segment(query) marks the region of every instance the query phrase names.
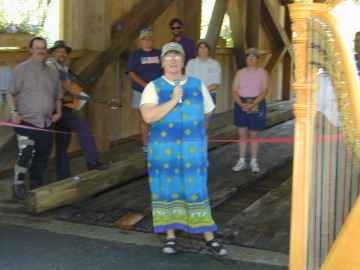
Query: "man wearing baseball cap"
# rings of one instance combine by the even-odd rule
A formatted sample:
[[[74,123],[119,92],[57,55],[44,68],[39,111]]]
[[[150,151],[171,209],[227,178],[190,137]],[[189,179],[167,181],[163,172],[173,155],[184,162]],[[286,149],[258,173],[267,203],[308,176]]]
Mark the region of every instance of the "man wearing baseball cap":
[[[146,154],[147,150],[147,140],[148,126],[142,119],[139,109],[140,102],[142,93],[146,85],[151,81],[161,76],[162,75],[160,59],[160,50],[153,48],[153,33],[150,28],[146,28],[141,30],[139,35],[138,42],[139,48],[133,52],[130,56],[126,67],[126,71],[129,75],[131,79],[133,92],[132,107],[136,110],[139,117],[139,124],[143,147],[143,150]]]

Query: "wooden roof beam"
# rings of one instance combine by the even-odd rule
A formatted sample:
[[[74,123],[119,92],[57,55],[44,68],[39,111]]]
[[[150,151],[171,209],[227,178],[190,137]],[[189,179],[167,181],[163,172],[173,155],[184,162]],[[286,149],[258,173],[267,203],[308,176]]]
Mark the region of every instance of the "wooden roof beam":
[[[266,69],[271,72],[283,58],[287,52],[292,60],[293,58],[293,52],[291,49],[291,42],[287,33],[285,29],[281,26],[273,12],[271,5],[268,0],[264,0],[262,3],[262,7],[261,9],[263,21],[262,22],[264,27],[269,35],[269,38],[273,41],[271,42],[273,49],[273,53],[270,60],[266,65]]]
[[[269,71],[271,72],[277,65],[281,62],[288,51],[288,49],[287,47],[283,47],[277,49],[273,52],[271,57],[269,61],[266,65],[265,68]]]
[[[278,45],[281,46],[289,47],[290,45],[291,44],[287,34],[276,18],[274,14],[270,3],[269,0],[265,0],[263,1],[262,2],[262,14],[264,26],[267,29],[271,32],[272,36]]]

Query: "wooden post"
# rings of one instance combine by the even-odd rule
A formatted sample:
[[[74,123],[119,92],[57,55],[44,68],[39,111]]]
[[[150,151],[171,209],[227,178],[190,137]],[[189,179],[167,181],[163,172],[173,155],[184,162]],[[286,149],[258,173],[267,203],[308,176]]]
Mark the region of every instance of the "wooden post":
[[[98,51],[103,51],[108,48],[111,44],[111,32],[112,18],[108,15],[111,14],[111,0],[86,0],[86,5],[85,7],[86,13],[85,30],[86,28],[85,45],[85,49],[93,50]]]
[[[88,0],[84,1],[67,1],[68,8],[71,8],[77,14],[81,14],[81,22],[74,18],[67,17],[67,20],[76,20],[76,24],[79,29],[78,33],[75,28],[70,28],[72,32],[65,32],[72,35],[73,41],[82,46],[82,49],[86,49],[100,52],[111,46],[111,15],[111,0]],[[106,107],[102,105],[94,104],[89,103],[89,116],[93,132],[96,136],[95,137],[98,148],[102,151],[107,150],[110,144],[110,136],[111,134],[108,129],[111,124],[107,119],[108,111]],[[113,78],[111,72],[106,72],[104,77],[94,86],[92,90],[94,96],[99,96],[104,97],[111,90]]]
[[[291,85],[293,69],[293,64],[292,59],[288,53],[285,54],[283,65],[283,83],[282,100],[288,100],[290,99],[291,91]]]
[[[75,1],[71,0],[63,0],[63,6],[62,4],[63,12],[63,38],[68,44],[72,46],[73,49],[84,49],[85,45],[85,37],[86,33],[85,29],[86,13],[85,4],[86,6],[86,0],[79,0]]]
[[[260,28],[261,24],[261,0],[248,0],[247,3],[247,20],[246,35],[248,47],[259,47]]]
[[[283,86],[282,99],[284,100],[288,100],[290,99],[291,91],[291,84],[293,76],[293,59],[289,53],[287,53],[284,58],[283,67]],[[289,7],[287,5],[285,8],[285,17],[284,28],[290,43],[291,43],[292,36],[291,29],[291,24],[289,11]]]
[[[200,38],[201,15],[201,5],[202,1],[184,0],[182,0],[183,4],[183,18],[185,29],[185,34],[187,37],[192,38],[195,42],[199,40]]]
[[[232,36],[234,43],[234,48],[237,62],[237,66],[240,68],[245,66],[245,50],[247,46],[246,35],[246,29],[247,23],[246,25],[247,19],[246,21],[247,15],[246,11],[247,1],[245,0],[229,0],[228,7],[228,12],[230,19],[230,23],[232,31]]]
[[[217,41],[221,30],[223,19],[227,9],[228,4],[228,0],[216,0],[213,12],[211,18],[206,36],[206,39],[210,46],[213,50],[216,46]],[[213,52],[215,51],[214,49]]]
[[[113,118],[114,111],[110,110],[106,105],[93,103],[89,103],[89,116],[91,120],[91,125],[95,135],[96,142],[98,149],[102,152],[109,150],[112,139],[112,135],[116,132],[112,130],[117,126],[108,120]],[[100,79],[95,85],[93,91],[93,96],[108,98],[110,99],[112,94],[113,88],[115,84],[115,75],[112,64],[106,68],[106,70],[103,75]]]
[[[146,175],[146,162],[143,153],[135,153],[126,160],[120,161],[114,164],[107,171],[96,171],[96,170],[83,173],[79,175],[79,181],[72,178],[50,184],[46,186],[30,191],[26,204],[29,211],[33,213],[39,213],[62,206],[69,205],[82,200],[87,199],[94,195],[106,190],[128,182],[135,178]]]

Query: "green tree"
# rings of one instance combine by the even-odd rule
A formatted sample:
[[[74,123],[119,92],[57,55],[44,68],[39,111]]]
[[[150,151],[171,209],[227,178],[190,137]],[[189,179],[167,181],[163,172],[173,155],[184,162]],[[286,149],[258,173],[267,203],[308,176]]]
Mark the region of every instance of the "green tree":
[[[43,34],[43,29],[47,14],[48,9],[51,2],[51,0],[11,0],[11,5],[9,5],[10,1],[8,0],[0,0],[0,32],[4,32],[9,25],[14,25],[18,32],[22,32],[36,34]]]

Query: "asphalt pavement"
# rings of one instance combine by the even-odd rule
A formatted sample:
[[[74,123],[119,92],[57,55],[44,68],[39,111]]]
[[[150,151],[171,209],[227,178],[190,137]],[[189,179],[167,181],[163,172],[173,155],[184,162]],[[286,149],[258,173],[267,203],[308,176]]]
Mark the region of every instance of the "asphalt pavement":
[[[91,239],[69,235],[11,225],[0,224],[0,270],[113,270],[117,269],[136,270],[140,269],[143,270],[187,270],[191,269],[202,270],[225,270],[229,269],[254,270],[283,270],[288,269],[285,267],[264,265],[218,258],[207,254],[183,253],[171,256],[167,256],[162,254],[160,249],[156,247],[133,245]]]

